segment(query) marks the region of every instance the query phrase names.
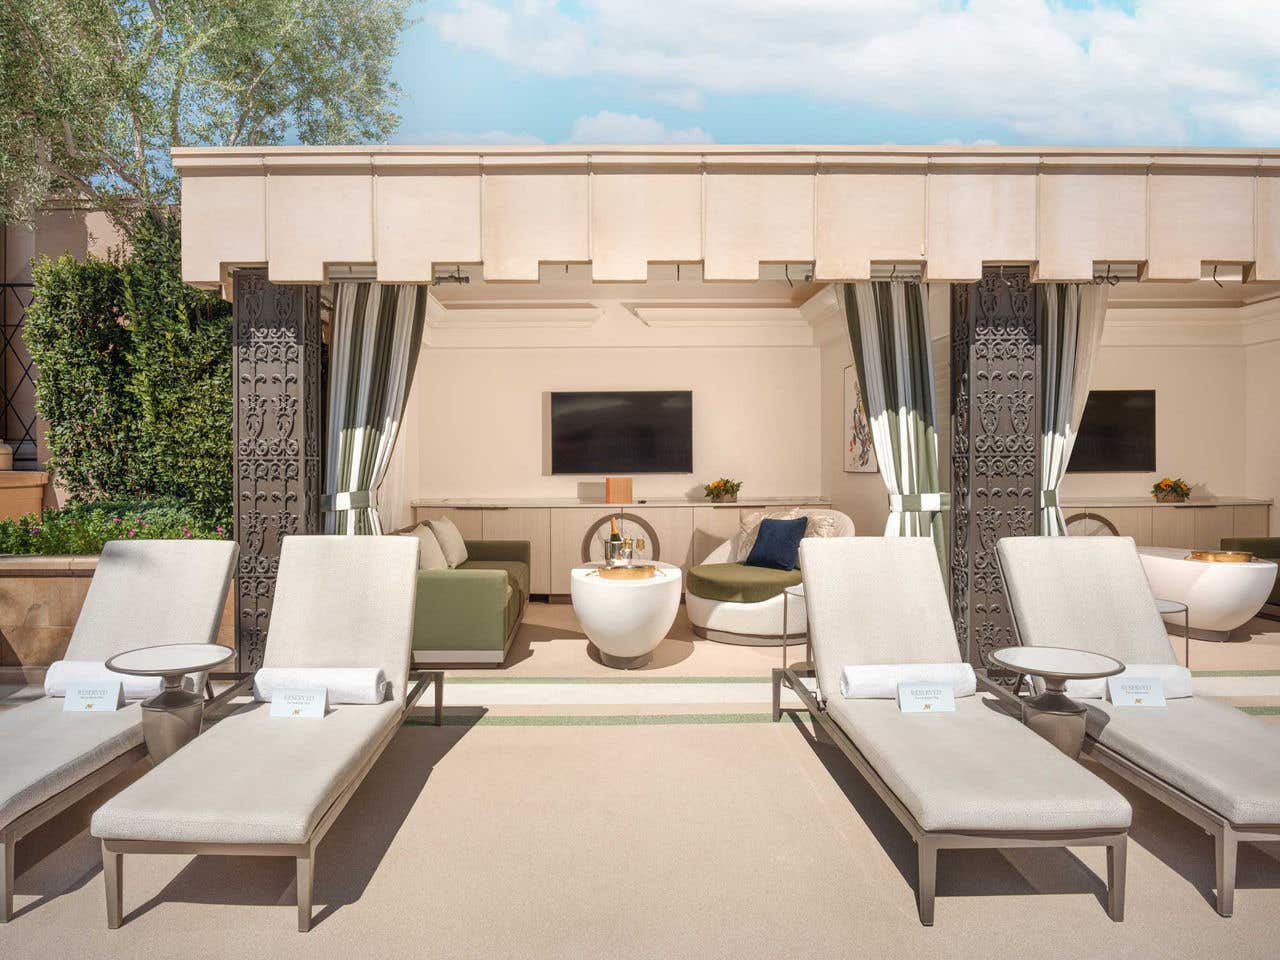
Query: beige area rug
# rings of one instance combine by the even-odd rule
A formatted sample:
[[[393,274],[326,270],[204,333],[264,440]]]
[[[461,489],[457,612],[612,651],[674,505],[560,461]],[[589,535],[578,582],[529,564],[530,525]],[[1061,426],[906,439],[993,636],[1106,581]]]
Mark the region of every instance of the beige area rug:
[[[125,860],[125,927],[106,932],[98,846],[72,824],[55,825],[69,839],[18,877],[18,918],[0,930],[0,957],[150,957],[606,958],[961,957],[973,958],[1196,957],[1241,960],[1276,956],[1275,921],[1280,914],[1280,850],[1242,847],[1236,918],[1224,921],[1211,908],[1212,846],[1203,832],[1129,790],[1137,815],[1129,854],[1128,920],[1109,922],[1103,908],[1105,856],[1099,849],[947,852],[941,854],[936,927],[919,927],[913,896],[915,851],[907,835],[834,747],[813,742],[808,726],[792,718],[780,724],[754,722],[579,725],[411,725],[402,730],[319,849],[316,928],[296,934],[292,862],[243,858],[132,857]]]

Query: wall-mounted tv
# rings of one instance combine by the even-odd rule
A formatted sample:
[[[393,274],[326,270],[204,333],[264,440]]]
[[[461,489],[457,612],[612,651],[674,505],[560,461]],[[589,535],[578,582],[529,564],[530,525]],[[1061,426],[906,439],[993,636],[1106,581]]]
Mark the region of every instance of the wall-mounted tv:
[[[1156,399],[1154,390],[1095,390],[1089,392],[1079,431],[1068,466],[1068,472],[1150,472],[1156,470]]]
[[[551,469],[552,474],[627,474],[692,473],[692,391],[610,391],[606,392],[552,392],[550,397]]]

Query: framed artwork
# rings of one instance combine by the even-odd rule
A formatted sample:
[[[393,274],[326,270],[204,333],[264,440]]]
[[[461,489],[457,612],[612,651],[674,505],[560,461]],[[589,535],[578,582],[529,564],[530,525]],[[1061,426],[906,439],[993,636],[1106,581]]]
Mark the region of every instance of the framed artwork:
[[[851,364],[843,369],[843,408],[845,415],[843,460],[845,473],[876,473],[878,469],[870,425],[861,393],[855,365]]]

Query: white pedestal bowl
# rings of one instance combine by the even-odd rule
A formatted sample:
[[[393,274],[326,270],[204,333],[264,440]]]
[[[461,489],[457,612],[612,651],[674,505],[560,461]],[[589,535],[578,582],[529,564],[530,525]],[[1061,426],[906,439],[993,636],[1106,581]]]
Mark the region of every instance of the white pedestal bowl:
[[[680,567],[658,561],[656,576],[647,579],[627,580],[607,579],[599,575],[599,565],[591,565],[573,569],[571,575],[571,599],[575,614],[583,631],[600,652],[602,661],[607,665],[623,669],[638,668],[649,662],[653,651],[668,634],[678,612],[682,586]]]
[[[1228,639],[1231,631],[1246,623],[1256,615],[1268,598],[1277,575],[1277,563],[1256,559],[1248,563],[1213,562],[1187,559],[1191,548],[1139,547],[1138,551],[1153,592],[1157,598],[1180,601],[1188,605],[1191,636],[1201,639],[1223,641]],[[1181,614],[1169,614],[1165,622],[1181,627]]]

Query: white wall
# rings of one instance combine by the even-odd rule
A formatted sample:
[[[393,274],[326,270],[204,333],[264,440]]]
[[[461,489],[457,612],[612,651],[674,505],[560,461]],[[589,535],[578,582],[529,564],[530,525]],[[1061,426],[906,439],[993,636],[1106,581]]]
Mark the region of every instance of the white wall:
[[[1091,389],[1154,389],[1156,393],[1156,471],[1148,473],[1067,473],[1062,490],[1065,496],[1149,496],[1151,485],[1164,476],[1181,477],[1193,486],[1193,496],[1240,496],[1245,494],[1245,352],[1243,346],[1167,345],[1159,329],[1152,329],[1150,346],[1122,346],[1107,342],[1107,331],[1094,370]]]
[[[601,483],[602,476],[551,476],[544,472],[544,393],[565,390],[687,389],[693,391],[694,474],[690,475],[639,475],[634,478],[635,497],[702,495],[701,484],[724,475],[744,481],[743,496],[816,496],[822,489],[819,447],[819,351],[806,327],[792,345],[750,345],[755,341],[780,339],[774,329],[743,326],[691,335],[690,330],[643,325],[621,302],[599,304],[602,314],[588,327],[550,326],[541,332],[529,323],[516,330],[428,330],[437,344],[421,351],[400,441],[381,495],[385,522],[407,522],[407,511],[390,512],[413,498],[506,497],[575,497],[581,483]],[[556,346],[534,346],[540,339]]]
[[[1245,434],[1246,449],[1244,493],[1249,496],[1280,500],[1280,339],[1268,339],[1245,348]],[[1280,536],[1280,504],[1271,510],[1271,536]]]

